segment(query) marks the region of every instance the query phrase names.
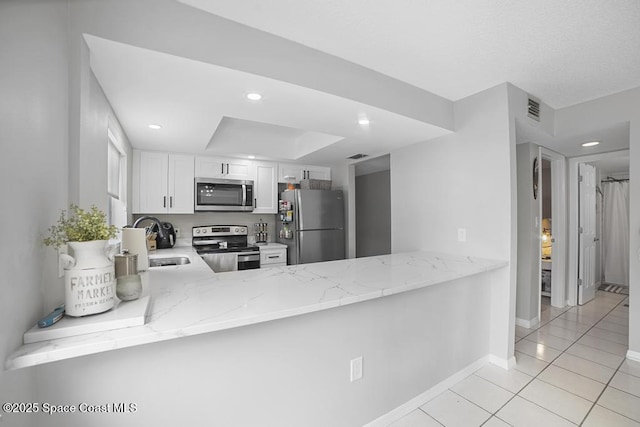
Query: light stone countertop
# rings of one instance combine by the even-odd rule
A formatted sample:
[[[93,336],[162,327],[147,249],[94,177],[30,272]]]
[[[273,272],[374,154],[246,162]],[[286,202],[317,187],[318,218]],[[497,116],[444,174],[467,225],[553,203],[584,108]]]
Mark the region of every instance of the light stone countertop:
[[[268,249],[276,249],[287,248],[287,245],[275,242],[269,242],[265,244],[258,244],[259,249],[263,250]]]
[[[413,252],[292,266],[220,273],[214,274],[190,246],[156,251],[151,256],[189,255],[193,263],[187,265],[158,267],[142,274],[143,290],[151,295],[151,306],[145,325],[87,334],[24,345],[7,359],[6,368],[10,370],[112,350],[228,329],[315,312],[413,290],[504,267],[508,262],[427,252]]]

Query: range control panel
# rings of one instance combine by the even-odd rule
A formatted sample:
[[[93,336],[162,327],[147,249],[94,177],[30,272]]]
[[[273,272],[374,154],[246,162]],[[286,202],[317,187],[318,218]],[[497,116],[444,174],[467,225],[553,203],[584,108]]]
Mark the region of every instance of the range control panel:
[[[193,227],[192,232],[192,236],[204,236],[208,237],[213,236],[225,236],[244,235],[248,235],[248,230],[247,226],[241,225],[226,225],[222,226],[201,226]]]

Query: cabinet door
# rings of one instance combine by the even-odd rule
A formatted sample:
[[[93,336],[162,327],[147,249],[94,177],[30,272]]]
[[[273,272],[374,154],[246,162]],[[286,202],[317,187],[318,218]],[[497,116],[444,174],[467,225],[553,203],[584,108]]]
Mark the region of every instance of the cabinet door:
[[[255,162],[254,189],[254,196],[255,200],[253,213],[260,214],[273,214],[277,213],[277,165],[278,164],[265,162]]]
[[[290,182],[295,183],[299,183],[300,180],[303,179],[303,171],[302,166],[298,165],[281,163],[278,166],[279,171],[278,176],[278,182],[286,183]]]
[[[212,178],[223,178],[226,173],[226,167],[221,158],[199,156],[195,158],[195,177]]]
[[[166,153],[146,152],[140,152],[139,188],[139,212],[151,214],[160,213],[166,213],[168,204],[167,196],[168,170],[168,156]]]
[[[301,179],[308,179],[331,180],[331,169],[327,167],[307,165],[286,164],[282,163],[278,165],[279,167],[278,182],[288,183],[287,182],[299,183]]]
[[[331,178],[331,172],[330,168],[326,167],[316,166],[305,166],[306,172],[305,174],[307,179],[330,180]]]
[[[286,265],[287,258],[286,253],[286,248],[268,249],[260,249],[260,266],[269,266],[275,264],[282,265]]]
[[[225,173],[224,177],[228,179],[251,180],[253,175],[252,172],[252,163],[250,160],[234,159],[223,159]]]
[[[195,158],[195,176],[206,178],[220,178],[229,179],[248,180],[252,179],[252,162],[248,160],[228,158],[199,156]]]
[[[168,213],[190,214],[194,213],[194,156],[186,155],[169,155],[168,182]]]

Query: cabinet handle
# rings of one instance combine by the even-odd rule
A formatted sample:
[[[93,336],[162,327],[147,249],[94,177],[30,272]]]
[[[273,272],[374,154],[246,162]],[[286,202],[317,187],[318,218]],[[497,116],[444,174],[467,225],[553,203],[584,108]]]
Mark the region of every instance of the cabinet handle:
[[[227,176],[229,173],[229,165],[227,162]]]
[[[174,197],[170,196],[170,208],[174,207],[173,206],[173,198]]]
[[[269,260],[270,259],[280,258],[280,255],[271,255],[273,256],[268,256]]]
[[[254,210],[257,206],[257,198],[254,198],[254,206],[253,204]]]
[[[224,163],[221,163],[221,174],[224,174]]]
[[[166,208],[166,196],[164,196],[163,199],[163,207]]]

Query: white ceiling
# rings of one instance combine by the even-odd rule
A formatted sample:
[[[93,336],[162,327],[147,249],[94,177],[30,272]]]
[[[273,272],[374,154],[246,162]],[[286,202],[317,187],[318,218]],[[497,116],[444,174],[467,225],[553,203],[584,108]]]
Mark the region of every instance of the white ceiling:
[[[578,157],[628,149],[629,145],[629,122],[624,122],[615,124],[604,128],[590,129],[585,129],[581,132],[577,134],[565,135],[557,135],[551,136],[517,120],[516,125],[516,133],[517,143],[521,143],[534,142],[547,148],[557,152],[567,157]],[[600,145],[589,147],[582,147],[581,143],[599,140]]]
[[[450,99],[457,100],[507,81],[534,95],[553,108],[557,109],[635,87],[640,86],[640,2],[636,0],[538,0],[534,1],[512,0],[403,0],[322,0],[178,0],[184,3],[243,24],[265,31],[356,63]]]
[[[386,152],[392,149],[446,134],[450,131],[407,117],[337,96],[268,78],[108,40],[90,35],[84,35],[90,50],[91,67],[134,148],[232,156],[252,155],[259,159],[282,160],[296,160],[302,158],[322,165],[364,151],[370,154]],[[264,97],[258,102],[247,101],[245,94],[258,90]],[[363,127],[357,123],[360,117],[369,117],[371,124]],[[162,124],[161,130],[150,130],[148,124]]]
[[[276,35],[363,66],[454,101],[508,81],[557,109],[640,85],[640,0],[513,1],[501,0],[431,0],[427,1],[303,0],[177,0],[182,3]],[[258,158],[328,164],[360,152],[375,156],[399,147],[443,135],[449,131],[412,118],[327,93],[252,74],[87,35],[92,68],[134,148],[225,155],[254,155]],[[518,142],[535,141],[569,157],[628,148],[628,126],[621,124],[605,129],[586,130],[582,135],[562,135],[551,138],[518,123]],[[577,143],[589,138],[609,141],[586,153]],[[265,96],[261,102],[248,102],[243,95],[256,89]],[[371,118],[372,124],[363,128],[355,123],[362,115]],[[146,127],[151,123],[162,123],[163,129],[155,132]]]

